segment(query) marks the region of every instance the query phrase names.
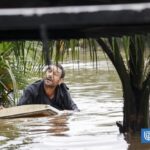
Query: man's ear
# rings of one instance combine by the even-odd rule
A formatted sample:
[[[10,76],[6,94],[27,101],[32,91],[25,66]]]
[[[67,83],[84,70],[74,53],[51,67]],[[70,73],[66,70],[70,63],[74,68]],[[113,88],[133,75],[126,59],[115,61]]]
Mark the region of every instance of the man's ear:
[[[59,85],[64,82],[64,79],[62,77],[59,82]]]

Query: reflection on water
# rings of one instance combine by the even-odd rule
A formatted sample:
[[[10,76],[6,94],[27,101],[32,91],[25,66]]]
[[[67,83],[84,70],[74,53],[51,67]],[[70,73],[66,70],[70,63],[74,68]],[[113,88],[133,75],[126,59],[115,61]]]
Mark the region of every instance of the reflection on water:
[[[67,125],[68,116],[55,116],[54,118],[50,119],[49,118],[49,123],[51,126],[52,127],[48,130],[47,131],[47,132],[53,134],[51,135],[65,136],[66,135],[65,132],[69,130],[69,127]]]
[[[93,70],[91,64],[89,64],[83,68],[78,70],[78,67],[74,67],[74,69],[68,65],[65,66],[66,70],[66,82],[70,89],[71,94],[73,98],[79,107],[81,112],[75,114],[71,116],[60,116],[32,118],[25,118],[0,120],[0,149],[5,150],[5,149],[16,150],[16,149],[23,150],[30,150],[28,149],[37,150],[49,149],[54,150],[92,150],[113,150],[111,149],[120,150],[150,150],[150,145],[141,145],[139,137],[132,138],[129,136],[124,137],[119,131],[115,124],[115,122],[122,119],[122,94],[120,82],[115,72],[111,66],[109,71],[104,70],[103,67],[99,70]]]

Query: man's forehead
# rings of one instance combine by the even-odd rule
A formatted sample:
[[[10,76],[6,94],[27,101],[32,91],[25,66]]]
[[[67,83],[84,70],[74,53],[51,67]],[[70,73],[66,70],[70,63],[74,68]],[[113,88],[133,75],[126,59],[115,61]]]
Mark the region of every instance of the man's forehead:
[[[48,71],[48,69],[52,69],[54,71],[60,72],[61,74],[62,70],[60,68],[54,65],[50,65],[47,69]]]

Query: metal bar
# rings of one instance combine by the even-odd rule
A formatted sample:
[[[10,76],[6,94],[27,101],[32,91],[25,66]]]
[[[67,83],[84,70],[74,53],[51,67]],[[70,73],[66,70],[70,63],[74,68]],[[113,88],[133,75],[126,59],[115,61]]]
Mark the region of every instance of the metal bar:
[[[60,6],[72,6],[70,5],[74,6],[89,5],[94,5],[111,4],[115,4],[120,3],[118,4],[129,3],[137,3],[150,2],[149,0],[12,0],[14,1],[10,0],[1,0],[0,3],[0,8],[17,8],[15,7],[21,8],[26,7],[24,8],[31,7],[43,7]]]
[[[48,38],[56,39],[63,38],[76,38],[87,37],[110,36],[120,36],[126,34],[131,34],[144,33],[150,32],[150,3],[141,3],[139,4],[127,4],[107,5],[85,6],[67,6],[63,7],[33,8],[27,8],[5,9],[0,9],[0,39],[8,40],[19,39],[40,39],[40,29],[41,25],[46,25],[48,33]]]

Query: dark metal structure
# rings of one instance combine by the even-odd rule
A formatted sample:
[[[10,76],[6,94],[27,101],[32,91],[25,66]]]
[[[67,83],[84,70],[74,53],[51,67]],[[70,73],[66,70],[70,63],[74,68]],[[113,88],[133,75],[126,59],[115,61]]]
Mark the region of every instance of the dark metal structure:
[[[126,0],[118,1],[120,0],[79,0],[57,0],[53,1],[47,0],[23,0],[25,1],[15,0],[12,1],[8,0],[0,0],[0,40],[21,40],[25,39],[32,40],[37,40],[41,39],[41,29],[43,26],[46,30],[49,39],[72,38],[81,38],[93,37],[93,38],[105,36],[120,36],[126,34],[144,33],[150,32],[150,2],[142,0],[134,0],[130,1]]]
[[[95,5],[112,4],[125,4],[138,3],[149,2],[149,0],[1,0],[0,3],[0,8],[19,8],[40,7],[44,7],[67,6],[74,6],[91,5]]]

